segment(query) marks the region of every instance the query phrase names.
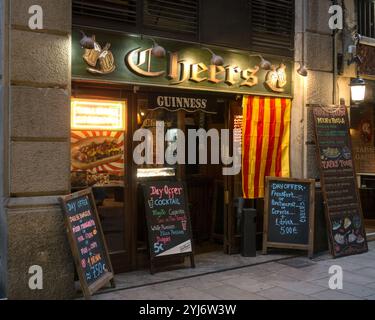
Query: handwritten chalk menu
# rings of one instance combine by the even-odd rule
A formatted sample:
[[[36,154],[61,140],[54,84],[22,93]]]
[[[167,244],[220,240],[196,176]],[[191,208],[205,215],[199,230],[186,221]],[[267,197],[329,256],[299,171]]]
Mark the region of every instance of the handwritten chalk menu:
[[[106,284],[113,279],[113,272],[101,226],[91,189],[87,189],[59,199],[64,212],[65,220],[69,241],[84,294],[87,298]]]
[[[315,180],[309,180],[282,178],[267,177],[266,182],[264,230],[263,239],[263,252],[267,253],[268,247],[308,250],[308,256],[312,258],[313,250],[314,205],[315,191]]]
[[[148,232],[148,238],[149,242],[151,259],[173,255],[184,254],[193,254],[191,225],[188,208],[186,187],[184,183],[173,181],[155,181],[155,182],[143,184]]]
[[[353,162],[351,140],[349,132],[349,123],[347,113],[345,106],[339,106],[325,107],[317,106],[313,108],[314,119],[315,135],[317,147],[317,153],[320,169],[321,181],[326,213],[329,240],[331,253],[335,257],[344,256],[368,251],[362,212],[357,183]]]

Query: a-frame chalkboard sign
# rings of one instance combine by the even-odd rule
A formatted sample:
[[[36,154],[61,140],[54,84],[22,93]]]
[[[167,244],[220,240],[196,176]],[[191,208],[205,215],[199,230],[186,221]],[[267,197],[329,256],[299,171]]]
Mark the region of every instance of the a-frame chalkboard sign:
[[[155,274],[155,262],[167,259],[171,256],[190,256],[191,267],[195,267],[193,246],[190,216],[188,206],[186,184],[178,181],[152,181],[154,182],[142,183],[145,203],[145,210],[148,233],[148,240],[150,256],[150,268],[151,274]]]
[[[317,158],[319,165],[321,182],[325,206],[325,210],[328,232],[329,244],[331,253],[335,258],[367,252],[368,248],[362,208],[360,198],[353,158],[352,145],[349,128],[349,121],[346,107],[342,105],[338,106],[333,106],[315,105],[313,109],[315,136],[317,154]]]
[[[313,258],[314,231],[315,215],[315,181],[310,179],[298,179],[271,177],[266,177],[266,184],[264,214],[263,251],[265,255],[268,248],[278,248],[304,250],[308,251],[308,257]]]
[[[101,288],[109,283],[115,288],[114,274],[107,247],[103,233],[94,199],[91,188],[60,198],[60,203],[63,209],[66,231],[83,293],[86,299],[90,299],[91,296]]]

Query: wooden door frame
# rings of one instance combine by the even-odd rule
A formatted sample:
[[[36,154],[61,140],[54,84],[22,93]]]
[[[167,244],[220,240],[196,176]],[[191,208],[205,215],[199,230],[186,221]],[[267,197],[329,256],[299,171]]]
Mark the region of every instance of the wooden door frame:
[[[234,176],[224,176],[224,191],[226,195],[225,197],[224,204],[225,208],[224,209],[225,214],[224,215],[224,253],[228,254],[232,254],[239,253],[239,247],[235,246],[236,238],[235,230],[236,224],[236,218],[233,214],[234,208]],[[233,113],[232,111],[233,107],[241,107],[234,104],[241,103],[234,100],[228,98],[226,106],[227,110],[226,111],[227,116],[225,119],[227,129],[233,130],[232,123],[234,119],[232,119]],[[233,150],[233,133],[231,131],[230,150]]]
[[[132,270],[135,270],[137,266],[137,214],[138,210],[137,191],[137,167],[133,161],[133,151],[135,147],[135,144],[133,140],[134,133],[137,128],[137,98],[138,96],[136,92],[132,92],[130,95],[129,111],[128,112],[129,120],[128,122],[129,126],[128,149],[129,150],[128,155],[129,158],[128,167],[129,172],[128,177],[129,190],[127,194],[129,198],[128,200],[129,208],[129,241],[130,259],[129,264]]]
[[[124,205],[123,209],[124,227],[124,236],[123,240],[124,250],[120,252],[110,254],[112,262],[124,259],[126,260],[121,263],[120,267],[122,271],[130,271],[133,267],[133,252],[132,245],[134,236],[132,227],[133,221],[133,205],[131,188],[133,184],[133,179],[131,174],[133,165],[132,164],[132,152],[128,152],[129,150],[133,150],[132,142],[133,132],[133,123],[132,111],[134,104],[134,95],[130,88],[121,85],[117,85],[102,83],[97,83],[78,81],[72,81],[72,93],[71,98],[110,100],[125,101],[125,114],[126,112],[125,123],[124,138],[125,144],[124,167]]]

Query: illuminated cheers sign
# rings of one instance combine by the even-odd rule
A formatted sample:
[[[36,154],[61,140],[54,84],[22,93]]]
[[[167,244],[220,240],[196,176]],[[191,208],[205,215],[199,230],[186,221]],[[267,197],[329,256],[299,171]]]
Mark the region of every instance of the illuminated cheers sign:
[[[94,49],[83,49],[79,47],[80,31],[73,31],[73,57],[72,61],[73,79],[102,80],[139,85],[155,85],[167,87],[173,86],[177,88],[216,91],[249,94],[249,93],[258,94],[291,96],[291,72],[293,68],[293,63],[282,58],[264,57],[272,63],[271,70],[264,70],[259,67],[260,58],[251,56],[246,51],[233,51],[214,49],[215,53],[223,57],[225,65],[221,66],[214,65],[210,62],[212,57],[211,53],[194,44],[158,39],[158,43],[166,49],[167,53],[165,57],[157,57],[152,54],[152,41],[146,38],[109,34],[99,34],[94,30],[96,44]]]
[[[200,83],[206,81],[216,84],[222,82],[226,83],[227,85],[232,86],[238,82],[240,86],[254,87],[258,83],[258,75],[259,67],[249,68],[242,70],[237,66],[225,66],[207,65],[202,62],[196,63],[191,63],[185,60],[179,58],[178,52],[174,52],[169,55],[168,73],[164,71],[151,71],[151,63],[146,63],[146,55],[150,61],[153,58],[151,52],[152,48],[145,49],[147,50],[136,49],[132,51],[127,55],[126,60],[129,69],[140,76],[151,77],[158,77],[166,74],[167,78],[175,85],[188,81],[192,81],[196,83]],[[235,77],[238,73],[239,77]],[[142,67],[147,69],[145,71]]]

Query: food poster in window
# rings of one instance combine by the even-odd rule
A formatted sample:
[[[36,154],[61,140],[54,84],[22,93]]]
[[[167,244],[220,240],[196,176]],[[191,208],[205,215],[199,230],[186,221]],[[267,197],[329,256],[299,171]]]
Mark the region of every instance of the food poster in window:
[[[350,112],[351,120],[351,127],[350,129],[353,146],[353,155],[356,169],[358,173],[375,173],[375,153],[374,130],[374,118],[373,107],[362,106],[359,108],[352,108]]]
[[[114,131],[71,131],[71,169],[73,173],[73,176],[79,180],[79,174],[83,177],[83,173],[85,174],[86,184],[91,185],[97,183],[105,183],[109,181],[87,181],[87,175],[91,175],[93,180],[105,180],[114,179],[109,176],[120,177],[124,175],[124,132]],[[84,184],[82,180],[80,184]]]

